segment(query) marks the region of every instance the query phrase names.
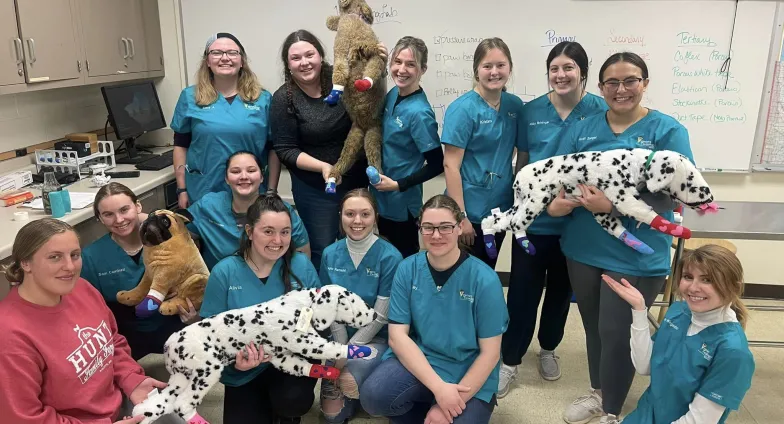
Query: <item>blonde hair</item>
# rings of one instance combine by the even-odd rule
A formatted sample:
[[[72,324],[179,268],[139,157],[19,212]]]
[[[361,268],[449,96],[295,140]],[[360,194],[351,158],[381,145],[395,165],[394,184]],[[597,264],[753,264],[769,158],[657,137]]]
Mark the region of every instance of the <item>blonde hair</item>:
[[[75,230],[70,225],[62,221],[52,218],[42,218],[42,219],[31,222],[22,227],[16,235],[12,249],[12,260],[11,264],[5,267],[4,271],[6,278],[12,286],[21,284],[24,279],[24,271],[21,266],[21,262],[30,260],[35,253],[47,242],[55,235]]]
[[[390,56],[390,64],[393,63],[402,50],[410,49],[413,55],[419,72],[427,71],[428,49],[424,41],[418,38],[410,36],[403,36],[394,47]]]
[[[730,306],[735,313],[738,321],[744,329],[748,320],[749,313],[741,299],[744,289],[744,278],[742,264],[735,254],[726,247],[710,244],[702,246],[695,250],[685,251],[680,261],[675,281],[680,282],[684,272],[689,269],[698,269],[707,276],[722,300]]]
[[[196,104],[200,106],[206,106],[214,103],[218,98],[218,94],[213,84],[213,73],[209,67],[208,58],[209,52],[205,51],[196,74],[196,81],[195,96]],[[262,92],[263,88],[257,77],[249,66],[247,57],[243,50],[240,55],[242,67],[239,71],[237,86],[237,95],[245,102],[253,102],[257,100]]]

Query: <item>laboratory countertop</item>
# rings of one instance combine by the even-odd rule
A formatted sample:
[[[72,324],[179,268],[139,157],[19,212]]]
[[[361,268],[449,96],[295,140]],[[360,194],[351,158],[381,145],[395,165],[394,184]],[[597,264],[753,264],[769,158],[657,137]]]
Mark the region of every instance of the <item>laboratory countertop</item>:
[[[12,248],[17,232],[28,222],[49,216],[42,210],[36,210],[18,205],[7,207],[0,207],[0,250],[0,259],[8,258],[11,254]],[[111,179],[127,186],[138,195],[149,191],[170,181],[174,180],[174,171],[172,166],[156,171],[140,171],[140,176],[135,178]],[[92,204],[82,209],[74,209],[60,219],[74,226],[94,217]],[[70,192],[85,192],[96,193],[99,189],[88,177],[65,187]],[[131,171],[136,170],[135,166],[130,164],[119,164],[110,171]],[[26,221],[14,221],[14,212],[26,211],[30,218]],[[153,149],[154,153],[162,153],[171,149],[171,147]],[[36,197],[41,195],[40,190],[30,189]],[[23,169],[30,169],[35,173],[35,164],[31,166]]]
[[[784,203],[766,202],[756,202],[718,201],[717,204],[722,208],[715,213],[700,215],[696,212],[688,208],[684,209],[683,225],[691,230],[693,238],[712,238],[758,240],[784,240]]]

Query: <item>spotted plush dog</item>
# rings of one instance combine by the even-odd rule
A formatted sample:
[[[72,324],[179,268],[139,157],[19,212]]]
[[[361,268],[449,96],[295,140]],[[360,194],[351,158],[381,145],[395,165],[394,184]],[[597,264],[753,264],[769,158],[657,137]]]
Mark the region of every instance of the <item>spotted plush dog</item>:
[[[328,329],[334,321],[358,328],[367,325],[375,319],[375,312],[357,295],[337,285],[329,285],[319,289],[293,291],[267,302],[222,313],[193,324],[169,337],[164,348],[165,364],[170,376],[167,387],[161,391],[153,391],[146,400],[134,407],[133,416],[144,415],[143,424],[153,423],[160,416],[171,413],[177,413],[190,424],[208,423],[195,411],[207,393],[219,380],[222,372],[228,366],[233,366],[237,353],[251,343],[261,346],[266,354],[270,355],[270,364],[288,374],[317,378],[338,379],[340,372],[337,368],[312,363],[307,360],[329,360],[363,358],[372,359],[377,352],[369,346],[342,345],[325,340],[318,332]]]
[[[601,152],[594,151],[558,156],[528,164],[518,172],[513,186],[515,199],[513,207],[504,212],[494,208],[492,215],[481,220],[486,252],[492,257],[498,257],[493,234],[502,231],[512,230],[519,245],[529,254],[535,254],[535,249],[526,236],[526,230],[536,217],[541,214],[563,189],[567,197],[577,197],[582,195],[576,185],[581,184],[596,187],[603,192],[621,214],[631,217],[663,233],[687,239],[691,237],[691,230],[665,220],[640,198],[640,191],[646,190],[652,193],[662,192],[691,208],[701,210],[713,201],[711,190],[699,171],[684,155],[671,151],[654,151],[643,149],[619,149]],[[644,254],[654,253],[651,248],[628,232],[619,219],[604,213],[594,213],[595,220],[608,232],[629,246]]]

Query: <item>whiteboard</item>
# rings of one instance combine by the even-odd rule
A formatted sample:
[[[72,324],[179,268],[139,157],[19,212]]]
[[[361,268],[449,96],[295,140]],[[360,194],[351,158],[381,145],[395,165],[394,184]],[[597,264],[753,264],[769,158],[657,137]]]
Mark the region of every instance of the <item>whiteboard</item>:
[[[766,91],[763,96],[762,108],[763,113],[758,124],[757,138],[755,142],[754,155],[752,162],[753,171],[784,171],[784,44],[784,33],[784,8],[780,2],[776,15],[773,42],[771,47],[769,67],[765,82]]]
[[[650,73],[650,83],[644,104],[675,117],[688,128],[695,160],[705,170],[749,170],[757,127],[773,32],[777,2],[743,0],[681,1],[489,0],[367,0],[376,15],[375,30],[381,40],[391,49],[400,37],[410,35],[422,38],[429,47],[429,69],[421,82],[440,123],[450,102],[472,88],[472,61],[475,47],[482,38],[498,36],[505,40],[511,49],[514,66],[508,89],[526,102],[548,91],[545,60],[552,46],[564,39],[581,42],[591,59],[588,90],[598,95],[598,70],[604,60],[614,52],[628,50],[638,53],[646,60]],[[309,30],[320,38],[327,49],[326,58],[331,61],[334,35],[325,25],[326,17],[336,13],[336,1],[224,0],[219,10],[214,0],[181,0],[187,78],[192,83],[207,40],[211,34],[223,31],[235,34],[247,50],[252,68],[266,88],[273,92],[283,83],[280,44],[290,32],[301,28]],[[721,71],[731,45],[732,61],[728,72]]]

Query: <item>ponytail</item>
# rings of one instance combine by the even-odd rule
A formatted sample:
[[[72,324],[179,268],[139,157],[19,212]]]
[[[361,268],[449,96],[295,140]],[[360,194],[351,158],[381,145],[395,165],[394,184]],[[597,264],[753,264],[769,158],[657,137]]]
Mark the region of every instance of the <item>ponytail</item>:
[[[12,263],[4,267],[3,271],[5,275],[6,279],[9,283],[9,285],[13,287],[13,286],[21,284],[24,278],[24,273],[19,262],[15,260]]]
[[[737,299],[735,302],[731,303],[730,307],[735,313],[738,321],[743,329],[745,330],[749,315],[749,311],[748,310],[741,300],[742,299]]]

